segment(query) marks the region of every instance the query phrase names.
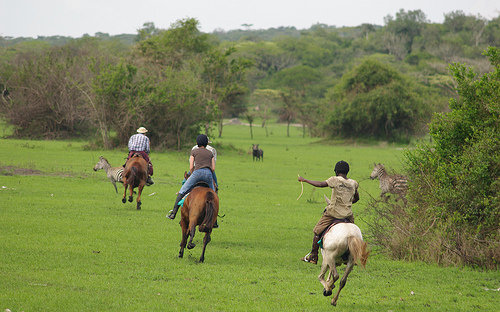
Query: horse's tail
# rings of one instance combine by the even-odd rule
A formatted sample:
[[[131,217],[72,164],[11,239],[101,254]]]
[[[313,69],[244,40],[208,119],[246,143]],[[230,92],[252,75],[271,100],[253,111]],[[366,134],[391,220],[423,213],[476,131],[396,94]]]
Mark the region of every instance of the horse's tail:
[[[363,240],[356,236],[351,236],[348,240],[348,247],[350,252],[354,258],[355,263],[357,263],[363,267],[365,267],[369,254],[369,253],[366,242],[363,241]]]
[[[208,232],[212,230],[213,229],[214,221],[214,215],[215,211],[214,204],[214,197],[213,192],[208,192],[206,193],[205,204],[205,217],[202,223],[199,227],[199,231],[202,232]]]
[[[127,179],[127,184],[131,186],[135,185],[135,182],[137,178],[138,172],[137,168],[134,166],[133,165],[130,169]]]

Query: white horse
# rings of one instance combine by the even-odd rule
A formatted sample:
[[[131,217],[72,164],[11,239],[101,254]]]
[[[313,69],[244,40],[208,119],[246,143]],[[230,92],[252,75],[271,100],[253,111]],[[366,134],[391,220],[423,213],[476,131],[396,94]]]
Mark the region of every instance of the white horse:
[[[336,305],[340,292],[345,285],[349,274],[357,262],[360,266],[365,267],[369,253],[367,249],[367,244],[363,240],[360,228],[352,223],[339,223],[330,228],[327,233],[322,237],[323,247],[321,250],[322,254],[322,262],[321,271],[318,278],[324,288],[323,293],[324,296],[330,296],[335,283],[339,278],[336,266],[345,263],[347,266],[340,282],[338,290],[331,302],[332,305]],[[341,258],[348,251],[347,261]],[[329,274],[327,280],[323,278],[329,269]]]

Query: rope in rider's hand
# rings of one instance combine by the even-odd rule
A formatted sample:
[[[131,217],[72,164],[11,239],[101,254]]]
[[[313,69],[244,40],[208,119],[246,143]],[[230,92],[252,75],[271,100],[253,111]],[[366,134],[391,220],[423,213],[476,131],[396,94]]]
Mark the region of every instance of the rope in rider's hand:
[[[304,190],[303,185],[303,181],[299,181],[301,182],[301,192],[298,198],[296,199],[299,200],[300,199],[303,193],[303,188]],[[298,176],[299,177],[300,177],[299,173]]]

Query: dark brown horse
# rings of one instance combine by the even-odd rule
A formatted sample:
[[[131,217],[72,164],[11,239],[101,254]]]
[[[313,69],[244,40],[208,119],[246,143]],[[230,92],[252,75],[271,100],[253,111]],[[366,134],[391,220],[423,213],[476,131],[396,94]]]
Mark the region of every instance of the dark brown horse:
[[[122,201],[124,204],[126,201],[127,188],[130,186],[130,194],[128,199],[129,203],[133,201],[133,189],[138,187],[137,206],[137,210],[141,210],[141,197],[142,191],[146,183],[147,177],[148,164],[140,154],[134,154],[126,163],[122,179],[124,186],[124,195]]]
[[[211,240],[210,236],[214,225],[216,223],[219,207],[219,199],[216,193],[211,188],[200,186],[194,188],[186,198],[181,209],[181,219],[180,224],[182,231],[182,239],[180,245],[179,258],[182,258],[186,244],[188,249],[191,249],[195,247],[193,240],[195,233],[196,225],[200,232],[205,232],[205,236],[203,240],[203,249],[199,261],[204,263],[204,257],[206,246]],[[187,242],[189,235],[190,237],[189,244]]]

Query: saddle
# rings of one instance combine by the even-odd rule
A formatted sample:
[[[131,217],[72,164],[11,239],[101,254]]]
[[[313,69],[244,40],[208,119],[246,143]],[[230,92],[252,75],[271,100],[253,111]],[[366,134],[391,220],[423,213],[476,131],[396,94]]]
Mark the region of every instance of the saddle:
[[[209,188],[209,184],[203,181],[198,181],[193,187],[187,191],[186,195],[180,200],[178,204],[180,208],[181,207],[182,207],[185,200],[189,195],[191,191],[197,187],[205,187]]]
[[[342,223],[352,223],[349,219],[345,218],[347,219],[335,219],[332,224],[327,227],[321,234],[320,237],[320,241],[319,239],[318,243],[321,248],[323,248],[322,241],[324,236],[331,228],[337,224]]]

